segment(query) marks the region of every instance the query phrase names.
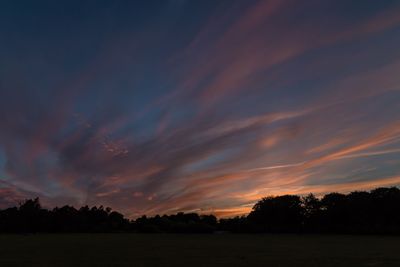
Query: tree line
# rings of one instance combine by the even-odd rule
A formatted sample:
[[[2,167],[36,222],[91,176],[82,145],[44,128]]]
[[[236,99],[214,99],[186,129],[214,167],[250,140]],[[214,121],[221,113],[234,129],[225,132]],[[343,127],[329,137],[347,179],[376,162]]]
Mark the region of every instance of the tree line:
[[[336,193],[329,193],[318,199],[313,193],[306,196],[288,195],[265,197],[258,201],[248,215],[244,216],[218,220],[214,215],[200,215],[196,213],[180,213],[169,215],[143,216],[134,220],[128,220],[121,213],[114,211],[110,208],[85,206],[78,209],[71,206],[56,207],[50,210],[42,207],[38,198],[25,200],[19,206],[0,210],[0,233],[39,233],[106,232],[170,233],[208,233],[221,232],[244,233],[340,233],[363,234],[400,234],[400,190],[396,187],[380,188],[369,191],[357,191],[346,194]]]

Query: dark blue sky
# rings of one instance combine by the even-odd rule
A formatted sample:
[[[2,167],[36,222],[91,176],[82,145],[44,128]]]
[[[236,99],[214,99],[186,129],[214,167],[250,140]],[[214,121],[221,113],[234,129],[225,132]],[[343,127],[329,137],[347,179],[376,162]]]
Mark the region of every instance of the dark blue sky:
[[[39,196],[45,205],[105,205],[123,211],[127,216],[182,211],[212,212],[224,216],[246,213],[258,198],[271,194],[347,191],[400,184],[400,178],[400,5],[399,1],[198,1],[172,0],[168,1],[1,1],[0,10],[0,206],[10,206],[25,198]]]

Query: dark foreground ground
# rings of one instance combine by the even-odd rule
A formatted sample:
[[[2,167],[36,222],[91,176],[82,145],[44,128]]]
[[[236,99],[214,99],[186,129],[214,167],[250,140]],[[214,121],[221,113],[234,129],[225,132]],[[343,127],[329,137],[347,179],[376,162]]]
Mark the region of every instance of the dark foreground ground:
[[[236,235],[232,234],[216,235],[131,234],[81,234],[47,235],[40,234],[27,236],[17,235],[0,235],[0,266],[131,266],[235,266],[347,266],[400,266],[400,237],[380,236],[339,236],[297,235]]]

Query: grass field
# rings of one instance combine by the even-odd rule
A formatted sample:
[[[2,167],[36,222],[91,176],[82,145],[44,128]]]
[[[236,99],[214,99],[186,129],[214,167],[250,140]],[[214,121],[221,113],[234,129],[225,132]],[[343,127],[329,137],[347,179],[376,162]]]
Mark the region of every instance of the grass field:
[[[368,236],[269,235],[235,235],[231,234],[217,235],[127,234],[87,234],[43,235],[39,234],[26,236],[18,235],[0,235],[0,266],[49,266],[53,267],[64,266],[165,266],[316,266],[400,266],[400,237]]]

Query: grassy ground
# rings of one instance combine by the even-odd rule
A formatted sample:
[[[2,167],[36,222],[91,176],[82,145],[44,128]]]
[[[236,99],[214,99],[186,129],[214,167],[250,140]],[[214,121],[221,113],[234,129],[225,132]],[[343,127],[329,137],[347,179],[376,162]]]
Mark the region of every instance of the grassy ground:
[[[0,266],[104,266],[191,266],[307,266],[341,266],[400,266],[400,237],[363,236],[263,235],[219,235],[121,234],[87,234],[43,235],[39,234],[26,236],[12,235],[0,235]]]

